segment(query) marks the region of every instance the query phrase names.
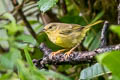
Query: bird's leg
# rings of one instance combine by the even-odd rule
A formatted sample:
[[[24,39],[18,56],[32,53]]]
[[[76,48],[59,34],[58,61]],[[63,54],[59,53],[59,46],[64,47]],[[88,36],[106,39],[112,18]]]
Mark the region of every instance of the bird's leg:
[[[53,52],[52,51],[51,56],[55,56],[55,55],[65,51],[67,49],[62,49],[55,52]]]
[[[67,52],[64,54],[66,55],[65,58],[67,58],[72,52],[73,51],[80,45],[79,43],[76,45],[71,49]]]

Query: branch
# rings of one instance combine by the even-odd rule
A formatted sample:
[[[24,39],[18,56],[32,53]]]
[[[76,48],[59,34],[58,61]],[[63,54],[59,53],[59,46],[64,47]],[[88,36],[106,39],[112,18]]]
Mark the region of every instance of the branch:
[[[102,29],[101,36],[101,41],[100,48],[105,47],[103,46],[107,46],[107,32],[109,27],[109,23],[110,22],[106,21],[105,22]]]
[[[118,7],[118,24],[120,24],[120,0],[117,2],[119,2]]]
[[[40,16],[44,25],[46,25],[51,22],[52,22],[52,19],[45,13],[42,13],[38,14],[38,19],[39,17]]]
[[[59,0],[60,6],[62,10],[64,16],[65,15],[66,15],[68,11],[67,12],[67,8],[65,0]]]
[[[47,47],[44,43],[41,43],[40,48],[40,50],[44,53],[44,57],[42,59],[38,60],[33,60],[33,61],[37,67],[42,68],[46,67],[45,66],[45,64],[55,64],[53,65],[59,64],[57,65],[64,64],[74,64],[87,63],[92,61],[97,54],[102,54],[102,53],[114,50],[120,50],[120,44],[116,45],[108,46],[101,48],[99,48],[93,51],[89,51],[77,52],[72,52],[68,58],[65,58],[66,54],[65,56],[64,53],[57,54],[56,56],[52,56],[52,58],[50,52],[51,54],[52,50],[48,48]]]
[[[36,40],[37,42],[38,40],[37,39],[37,35],[36,34],[32,28],[32,27],[28,21],[21,8],[23,7],[19,8],[18,7],[18,11],[17,9],[18,13],[24,22],[27,28],[30,33]],[[15,7],[20,5],[18,3],[17,0],[12,0],[12,2]]]
[[[45,12],[47,13],[42,13],[41,11],[40,16],[44,25],[46,25],[51,22],[59,22],[58,18],[57,18],[56,14],[52,13],[51,9],[50,11]]]

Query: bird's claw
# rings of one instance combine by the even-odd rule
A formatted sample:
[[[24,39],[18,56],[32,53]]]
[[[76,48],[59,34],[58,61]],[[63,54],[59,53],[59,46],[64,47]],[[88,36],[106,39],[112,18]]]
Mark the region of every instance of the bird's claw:
[[[52,52],[51,55],[52,56],[54,56],[59,53],[56,52]]]
[[[51,58],[57,54],[61,53],[62,52],[66,50],[64,49],[62,49],[55,52],[52,52],[50,58],[51,56]]]
[[[50,56],[51,58],[57,54],[59,53],[55,52],[52,52]]]
[[[73,51],[69,51],[65,53],[65,59],[67,59],[70,55],[72,52]]]

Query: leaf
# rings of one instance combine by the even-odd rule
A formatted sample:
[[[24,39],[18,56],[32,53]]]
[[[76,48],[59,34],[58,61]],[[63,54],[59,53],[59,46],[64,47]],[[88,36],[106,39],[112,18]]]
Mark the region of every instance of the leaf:
[[[18,50],[14,48],[12,48],[9,53],[3,54],[5,55],[0,56],[0,66],[4,66],[2,67],[9,69],[13,69],[16,65],[16,60],[21,59],[22,58],[19,50]]]
[[[37,24],[39,22],[35,20],[29,20],[29,23],[32,25]],[[19,23],[23,26],[25,26],[25,23],[23,22]]]
[[[33,53],[35,54],[30,54],[32,60],[33,59],[39,59],[43,57],[43,53],[41,52],[39,48],[34,48],[34,52]]]
[[[55,5],[57,5],[55,4],[59,1],[57,0],[39,0],[39,2],[37,3],[39,7],[42,12],[46,12],[47,11]]]
[[[32,61],[27,49],[27,46],[24,50],[27,61],[31,69],[35,68],[35,67]]]
[[[23,34],[19,35],[17,38],[16,36],[16,40],[18,40],[28,43],[32,43],[30,44],[36,45],[37,42],[36,41],[31,35]]]
[[[5,11],[6,13],[6,7],[4,3],[4,0],[0,0],[0,4],[1,6],[0,11],[0,15],[4,13]]]
[[[23,26],[22,28],[21,26],[16,24],[17,23],[11,23],[7,24],[4,26],[7,31],[8,29],[8,33],[11,35],[13,35],[18,31],[22,31],[23,30]]]
[[[111,28],[110,29],[114,32],[118,34],[120,38],[120,25],[113,25],[109,27]]]
[[[104,65],[111,71],[112,71],[113,75],[118,76],[116,77],[120,78],[120,51],[113,51],[111,52],[107,52],[103,54],[97,56],[97,60]]]
[[[104,11],[102,11],[98,14],[97,15],[91,22],[92,23],[93,23],[99,19],[104,15]]]
[[[88,32],[90,34],[88,34],[83,42],[83,46],[89,49],[89,50],[93,50],[99,47],[100,41],[100,27],[97,25],[96,25],[92,28],[95,28]],[[95,17],[96,18],[92,20],[91,23],[93,23],[102,17],[104,13],[104,11],[101,12]]]
[[[89,47],[89,50],[93,50],[99,47],[100,43],[100,38],[101,32],[99,31],[94,37]]]
[[[88,48],[89,50],[93,50],[99,47],[99,44],[100,44],[100,34],[102,33],[100,31],[95,31],[96,30],[88,32],[87,36],[85,37],[85,40],[83,42],[84,47]],[[97,27],[97,26],[94,26]],[[94,31],[95,31],[95,32]],[[96,33],[96,34],[95,34]]]
[[[13,23],[11,24],[16,24],[16,21],[12,14],[8,13],[6,13],[2,16],[1,17],[3,18],[8,19]]]
[[[0,80],[9,80],[11,78],[12,72],[8,71],[10,72],[7,72],[7,73],[0,76]]]
[[[16,42],[15,40],[14,45],[17,47],[15,48],[23,49],[28,45],[26,43]]]
[[[42,70],[38,71],[36,71],[43,74],[50,78],[50,77],[53,78],[64,80],[72,80],[70,78],[58,73],[51,70],[48,71]]]
[[[46,33],[42,32],[40,32],[37,37],[39,42],[39,43],[44,42],[47,36]]]
[[[39,69],[36,69],[34,65],[28,52],[27,48],[27,46],[24,50],[27,61],[29,65],[29,66],[28,70],[29,69],[28,73],[25,74],[28,74],[30,76],[32,73],[33,77],[32,75],[33,79],[33,80],[37,80],[41,79],[42,80],[46,80],[45,76],[41,73],[37,73],[35,72]],[[29,73],[29,71],[30,71],[30,72]]]
[[[39,26],[34,26],[35,28],[34,29],[36,33],[42,32],[42,31],[44,27],[42,24],[37,25]]]
[[[84,47],[88,48],[90,44],[93,40],[95,36],[93,32],[90,33],[89,31],[89,35],[86,36],[84,41],[83,42]]]
[[[61,22],[73,24],[79,24],[83,26],[84,25],[86,25],[86,23],[83,18],[82,16],[77,16],[67,15],[61,18],[60,19]]]
[[[38,69],[32,68],[32,69],[29,67],[25,67],[24,62],[19,60],[18,61],[18,65],[17,65],[19,76],[21,80],[46,80],[45,75],[44,77],[43,73],[37,73],[34,71],[40,71]]]
[[[3,29],[1,29],[0,32],[0,46],[5,49],[8,49],[9,47],[8,41],[7,40],[8,38],[7,31],[6,31]]]
[[[24,64],[21,60],[17,60],[18,65],[17,63],[18,74],[21,80],[33,80],[33,74],[32,77],[29,71],[28,68],[25,68]]]
[[[5,29],[7,29],[9,34],[12,35],[13,35],[18,31],[23,31],[23,27],[21,27],[21,25],[16,24],[16,21],[13,15],[9,13],[5,13],[2,17],[6,19],[9,19],[11,22],[8,24],[4,25]]]
[[[93,65],[92,66],[82,70],[80,74],[80,80],[82,79],[85,80],[94,78],[105,74],[104,73],[102,66],[98,63],[97,63]],[[105,66],[104,68],[106,73],[109,73],[110,72]]]

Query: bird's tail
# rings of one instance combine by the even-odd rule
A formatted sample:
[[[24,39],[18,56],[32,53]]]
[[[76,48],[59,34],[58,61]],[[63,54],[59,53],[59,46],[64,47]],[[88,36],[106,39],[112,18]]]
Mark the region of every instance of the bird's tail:
[[[89,24],[82,29],[81,31],[82,35],[81,35],[84,39],[84,37],[89,30],[90,30],[91,26],[95,26],[94,25],[104,22],[101,20],[97,21],[95,23]]]
[[[95,26],[94,25],[104,22],[101,20],[97,21],[95,23],[89,24],[86,26],[81,30],[81,34],[79,39],[80,43],[84,38],[87,32],[90,30],[91,26]]]
[[[94,22],[96,23],[88,24],[86,27],[85,25],[86,29],[88,27],[90,27],[103,22],[104,21],[100,20],[98,21]]]

